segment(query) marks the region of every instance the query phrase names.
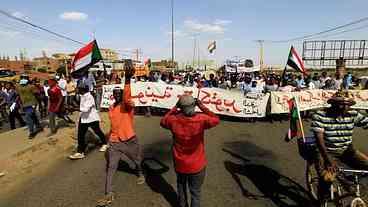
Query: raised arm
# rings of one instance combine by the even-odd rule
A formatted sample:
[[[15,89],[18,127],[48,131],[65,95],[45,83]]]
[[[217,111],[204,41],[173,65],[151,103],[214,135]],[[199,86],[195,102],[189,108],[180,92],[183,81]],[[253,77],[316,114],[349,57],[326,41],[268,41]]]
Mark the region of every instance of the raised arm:
[[[199,108],[203,113],[207,115],[207,117],[204,121],[204,128],[207,129],[214,127],[220,123],[220,121],[219,117],[209,110],[201,101],[197,100],[196,103]]]
[[[123,103],[125,107],[126,110],[128,111],[132,111],[134,108],[134,102],[132,101],[131,94],[131,88],[130,79],[126,79],[125,81],[123,97]]]
[[[164,117],[161,119],[160,123],[161,127],[165,128],[166,129],[170,129],[171,127],[171,125],[170,125],[173,115],[177,113],[178,111],[177,107],[175,105],[170,111],[166,113]]]

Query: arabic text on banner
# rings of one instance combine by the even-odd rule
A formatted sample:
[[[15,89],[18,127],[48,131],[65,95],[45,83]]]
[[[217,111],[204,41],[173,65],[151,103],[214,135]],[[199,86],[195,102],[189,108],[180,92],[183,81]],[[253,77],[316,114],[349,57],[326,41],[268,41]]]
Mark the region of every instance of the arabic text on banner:
[[[266,113],[267,103],[269,98],[269,94],[248,94],[246,97],[238,91],[231,91],[215,88],[202,88],[198,93],[198,89],[194,87],[186,87],[174,85],[169,85],[158,83],[146,82],[144,83],[138,83],[132,84],[132,95],[136,106],[149,106],[170,109],[177,103],[179,97],[184,94],[189,94],[196,98],[198,97],[209,109],[215,113],[224,115],[240,117],[265,117]],[[102,108],[108,108],[113,102],[112,91],[114,87],[118,86],[123,87],[122,85],[103,85],[103,91],[101,105]]]
[[[307,91],[293,92],[271,92],[271,113],[278,114],[283,113],[287,113],[289,112],[287,100],[291,99],[293,97],[297,98],[300,110],[303,111],[321,108],[328,107],[327,100],[333,96],[336,91],[330,90],[305,90]],[[352,108],[359,109],[368,109],[368,90],[349,90],[353,96],[356,103]]]

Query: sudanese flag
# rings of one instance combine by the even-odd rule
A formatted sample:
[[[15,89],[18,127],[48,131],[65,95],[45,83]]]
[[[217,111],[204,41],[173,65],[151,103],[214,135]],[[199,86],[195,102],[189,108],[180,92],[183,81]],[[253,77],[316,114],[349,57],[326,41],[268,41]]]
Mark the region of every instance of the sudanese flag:
[[[94,40],[82,48],[76,53],[71,65],[71,75],[74,77],[80,77],[85,75],[88,73],[88,69],[93,65],[102,60],[102,56],[96,40]]]

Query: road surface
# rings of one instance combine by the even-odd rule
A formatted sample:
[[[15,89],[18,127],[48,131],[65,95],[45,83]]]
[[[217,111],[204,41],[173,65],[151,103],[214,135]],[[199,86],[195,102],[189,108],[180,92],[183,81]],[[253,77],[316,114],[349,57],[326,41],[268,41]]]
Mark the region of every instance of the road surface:
[[[311,206],[309,197],[305,190],[304,177],[304,162],[298,155],[295,143],[284,143],[283,138],[288,127],[288,122],[261,122],[251,123],[222,121],[220,125],[206,132],[206,150],[209,163],[207,167],[207,174],[202,191],[202,203],[204,207],[213,207],[272,206]],[[103,194],[105,161],[102,153],[95,150],[89,153],[85,160],[73,161],[66,159],[68,152],[53,163],[52,168],[41,172],[33,172],[29,175],[25,174],[26,182],[11,193],[4,193],[0,188],[0,207],[83,207],[96,206],[96,202]],[[160,117],[136,117],[136,124],[137,134],[144,148],[148,172],[146,184],[138,186],[135,182],[136,177],[129,168],[130,162],[122,162],[114,178],[114,189],[117,197],[112,206],[145,207],[176,206],[175,199],[175,173],[172,166],[171,145],[171,134],[159,126]],[[354,138],[358,148],[368,151],[366,139],[368,132],[358,129],[355,133]]]

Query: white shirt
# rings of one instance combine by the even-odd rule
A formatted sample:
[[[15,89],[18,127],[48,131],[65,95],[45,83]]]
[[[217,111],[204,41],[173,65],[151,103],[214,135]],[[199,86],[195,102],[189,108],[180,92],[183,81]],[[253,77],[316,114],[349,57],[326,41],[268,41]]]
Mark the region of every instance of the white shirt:
[[[94,97],[90,94],[92,93],[88,92],[83,95],[81,95],[80,106],[80,117],[81,123],[91,123],[96,121],[100,121],[100,118],[95,106],[95,102]]]
[[[314,83],[312,82],[310,82],[308,86],[308,90],[309,89],[311,90],[316,89],[316,87]]]
[[[67,83],[65,79],[60,79],[58,82],[58,86],[60,87],[62,94],[62,96],[67,96],[66,87]]]
[[[45,96],[48,97],[48,91],[50,87],[48,86],[43,86],[44,92],[45,92]]]

